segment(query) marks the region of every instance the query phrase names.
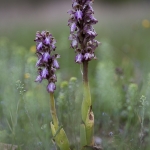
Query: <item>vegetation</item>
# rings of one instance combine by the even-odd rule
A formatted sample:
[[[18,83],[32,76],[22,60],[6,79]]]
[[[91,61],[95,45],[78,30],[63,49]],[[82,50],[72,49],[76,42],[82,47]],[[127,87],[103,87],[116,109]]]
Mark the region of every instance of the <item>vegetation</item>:
[[[91,95],[93,102],[93,109],[95,117],[95,130],[94,134],[96,143],[105,149],[110,150],[149,150],[150,144],[150,136],[149,132],[150,126],[150,107],[149,103],[150,95],[150,87],[149,50],[150,44],[149,40],[150,30],[150,23],[147,19],[137,23],[132,26],[128,24],[116,24],[111,26],[111,30],[105,25],[95,27],[98,34],[99,33],[98,39],[102,44],[97,50],[97,59],[90,63],[89,72],[89,79],[91,87]],[[13,41],[6,37],[0,37],[0,67],[1,71],[0,76],[0,143],[4,143],[17,145],[19,150],[43,150],[56,149],[52,142],[52,136],[50,130],[50,122],[52,119],[49,110],[49,96],[45,88],[48,83],[40,84],[34,83],[37,73],[35,67],[36,62],[34,42],[29,42],[34,40],[34,35],[35,29],[33,28],[23,30],[18,28],[13,31],[17,33],[21,32],[24,36],[20,38],[20,36],[13,36]],[[80,112],[82,100],[82,81],[81,77],[80,66],[74,64],[74,54],[73,50],[69,48],[70,44],[67,38],[69,34],[67,27],[62,30],[62,25],[59,29],[54,27],[52,29],[53,34],[57,40],[57,49],[62,57],[59,59],[60,65],[60,69],[57,73],[58,82],[55,94],[56,104],[59,120],[64,128],[71,143],[71,149],[78,149],[78,145],[74,145],[79,141],[79,132],[81,117]],[[31,31],[32,35],[27,35],[26,30]],[[25,40],[27,44],[23,44]]]

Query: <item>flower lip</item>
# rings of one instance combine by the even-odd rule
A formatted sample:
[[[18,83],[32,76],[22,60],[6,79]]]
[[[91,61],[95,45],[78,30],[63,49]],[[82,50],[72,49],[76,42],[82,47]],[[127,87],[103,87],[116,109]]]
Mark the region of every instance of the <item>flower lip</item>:
[[[42,58],[39,58],[36,64],[37,67],[41,65],[42,61]]]
[[[71,45],[72,48],[77,48],[78,44],[77,40],[73,39],[75,40],[72,40]]]
[[[98,35],[93,31],[89,30],[87,33],[90,35],[88,36],[94,36],[94,37]]]
[[[44,68],[41,72],[41,74],[42,78],[46,78],[47,74],[48,76],[48,72],[47,68]]]
[[[71,33],[73,33],[76,29],[76,23],[74,23],[76,22],[72,23],[71,28]]]
[[[75,58],[75,62],[78,63],[82,63],[83,59],[83,55],[80,53],[78,53]]]
[[[44,42],[45,42],[46,45],[50,45],[50,37],[46,37]]]
[[[45,62],[49,62],[48,61],[50,58],[50,54],[47,52],[43,54],[43,58],[41,59]]]
[[[56,87],[55,83],[51,82],[50,82],[47,87],[47,91],[50,92],[54,92],[55,89],[56,91]]]
[[[40,82],[42,82],[42,78],[41,75],[38,75],[35,81],[36,82],[42,83]]]
[[[41,50],[43,45],[42,41],[41,43],[40,41],[37,45],[37,50]]]
[[[52,40],[51,44],[52,50],[55,50],[56,48],[55,43],[56,45],[56,40],[52,38]]]
[[[85,53],[84,56],[85,61],[86,60],[90,60],[94,58],[94,54],[92,53],[93,54],[89,53]]]
[[[67,13],[71,15],[75,13],[73,10],[68,10]]]
[[[57,60],[55,58],[53,61],[53,66],[54,68],[59,69],[59,65]]]
[[[82,19],[83,14],[81,10],[77,10],[75,14],[75,16],[79,22],[80,19],[81,21]]]

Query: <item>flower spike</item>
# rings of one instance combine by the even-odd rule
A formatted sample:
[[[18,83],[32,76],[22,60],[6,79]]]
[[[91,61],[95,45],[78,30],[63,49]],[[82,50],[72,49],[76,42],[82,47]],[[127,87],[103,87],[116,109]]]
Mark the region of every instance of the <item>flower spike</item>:
[[[41,32],[37,31],[36,36],[34,41],[36,42],[36,51],[38,59],[36,66],[37,66],[39,71],[38,75],[35,81],[38,82],[42,82],[43,79],[47,79],[48,80],[47,91],[50,92],[54,92],[54,91],[56,88],[55,81],[56,83],[57,79],[55,73],[56,70],[59,69],[59,64],[57,60],[60,56],[57,54],[52,55],[52,50],[53,52],[56,48],[55,43],[56,45],[56,41],[48,31],[43,31]]]
[[[76,50],[77,49],[81,49],[81,52],[76,54],[75,61],[77,63],[81,63],[85,61],[89,61],[95,58],[95,51],[96,47],[98,47],[99,42],[95,40],[95,38],[97,35],[97,34],[92,26],[98,22],[98,21],[94,16],[94,11],[92,7],[93,1],[94,0],[72,0],[73,4],[72,5],[72,10],[68,11],[68,12],[70,15],[70,19],[68,20],[68,24],[70,28],[70,33],[69,40],[71,40],[71,47]],[[90,47],[90,51],[86,50]],[[83,56],[82,60],[81,57],[81,56]],[[89,44],[90,42],[90,46]]]

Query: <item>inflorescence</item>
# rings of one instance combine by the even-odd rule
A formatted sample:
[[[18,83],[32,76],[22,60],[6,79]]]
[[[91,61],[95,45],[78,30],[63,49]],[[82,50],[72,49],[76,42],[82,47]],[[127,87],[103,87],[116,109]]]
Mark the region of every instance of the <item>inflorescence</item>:
[[[55,72],[58,68],[59,70],[59,65],[57,59],[58,58],[61,56],[57,54],[52,55],[52,51],[55,51],[56,47],[55,45],[56,41],[48,31],[43,31],[41,32],[37,31],[36,36],[34,41],[36,42],[36,52],[38,59],[36,65],[38,68],[38,75],[35,81],[38,82],[42,82],[43,79],[47,79],[48,80],[48,84],[47,88],[48,92],[54,92],[54,91],[56,88],[55,82],[57,81],[57,76],[56,78]]]
[[[93,59],[96,59],[95,53],[94,53],[96,48],[97,48],[99,43],[101,43],[94,39],[97,35],[97,34],[92,26],[98,22],[98,21],[94,16],[94,11],[91,5],[93,4],[93,0],[73,0],[73,2],[72,6],[73,10],[69,10],[68,12],[70,15],[71,16],[69,20],[68,19],[68,24],[70,27],[70,33],[69,40],[71,40],[71,47],[76,50],[74,51],[77,53],[75,58],[75,62],[77,63],[81,63],[85,61],[89,61]]]

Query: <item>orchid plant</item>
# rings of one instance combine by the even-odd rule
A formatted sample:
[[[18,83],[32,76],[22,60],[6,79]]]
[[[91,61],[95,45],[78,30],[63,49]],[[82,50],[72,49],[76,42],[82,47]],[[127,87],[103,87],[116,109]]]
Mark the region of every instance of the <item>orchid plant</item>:
[[[92,26],[98,22],[98,21],[94,16],[94,11],[92,7],[93,1],[91,0],[73,0],[72,8],[73,9],[67,12],[70,14],[70,20],[69,18],[68,24],[70,28],[70,34],[69,38],[71,41],[71,47],[75,50],[76,54],[75,61],[76,63],[83,64],[83,85],[84,89],[83,100],[81,109],[82,121],[80,132],[80,136],[81,148],[85,147],[94,146],[93,136],[94,124],[94,115],[92,109],[92,104],[90,90],[88,78],[88,64],[92,59],[96,59],[95,53],[95,49],[97,48],[100,43],[94,38],[98,35],[97,34]]]
[[[52,116],[53,122],[50,123],[53,136],[53,139],[57,144],[60,148],[62,150],[69,150],[69,142],[65,133],[63,129],[59,124],[57,115],[56,110],[54,96],[54,91],[56,88],[55,82],[57,81],[57,76],[56,78],[55,72],[58,68],[59,70],[59,65],[56,59],[60,57],[58,54],[52,54],[53,51],[55,51],[56,47],[55,45],[56,41],[52,35],[47,31],[38,32],[36,34],[35,42],[36,42],[36,51],[38,58],[37,64],[36,65],[38,68],[38,75],[35,81],[37,82],[41,82],[43,79],[47,79],[48,83],[47,88],[47,90],[50,94],[50,111]]]
[[[89,84],[88,77],[88,64],[92,59],[96,59],[95,52],[96,47],[101,43],[94,39],[97,35],[93,27],[93,25],[97,23],[97,19],[95,19],[94,15],[94,11],[92,7],[93,0],[72,0],[72,10],[68,11],[70,17],[68,21],[68,25],[70,28],[70,33],[69,40],[71,40],[71,46],[75,51],[76,55],[75,58],[75,62],[83,65],[83,99],[81,109],[81,114],[82,122],[80,126],[80,149],[96,149],[93,138],[94,124],[94,115],[92,109],[92,103]],[[48,80],[47,90],[50,94],[50,109],[52,117],[53,122],[50,123],[53,136],[53,140],[58,146],[62,150],[70,150],[69,142],[65,132],[63,128],[59,124],[55,106],[54,93],[56,87],[55,83],[57,80],[55,73],[56,70],[60,68],[57,59],[61,56],[57,54],[51,54],[55,51],[56,47],[55,45],[56,41],[52,35],[47,31],[38,32],[36,34],[35,43],[36,41],[36,52],[38,59],[36,66],[38,67],[38,75],[35,81],[40,83],[44,79]]]

